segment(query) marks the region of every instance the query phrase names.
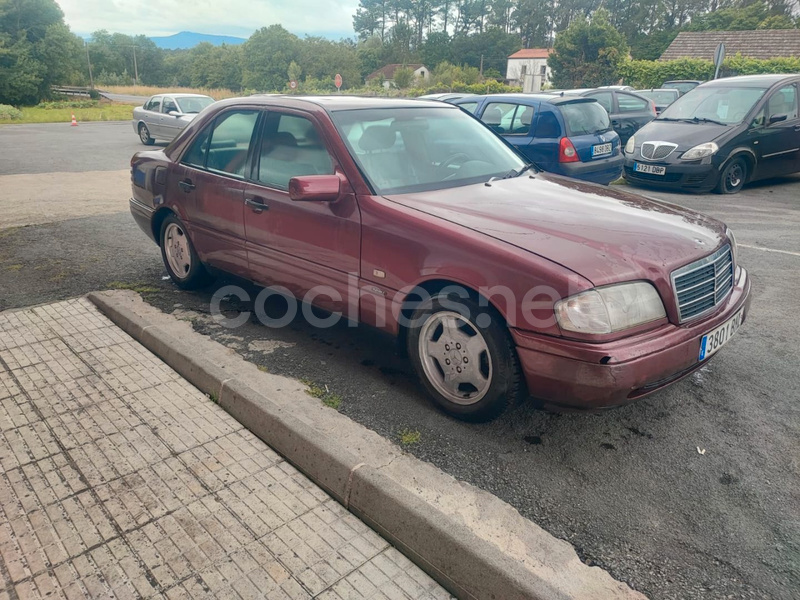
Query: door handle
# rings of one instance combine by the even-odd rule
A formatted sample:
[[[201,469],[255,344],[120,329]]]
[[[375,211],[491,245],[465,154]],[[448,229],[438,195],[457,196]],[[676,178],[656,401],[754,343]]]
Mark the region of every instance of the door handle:
[[[193,191],[196,187],[191,180],[187,178],[178,182],[179,187],[186,193]]]
[[[269,209],[269,207],[263,200],[263,199],[256,196],[245,198],[245,205],[250,207],[255,213],[259,214],[264,211]]]

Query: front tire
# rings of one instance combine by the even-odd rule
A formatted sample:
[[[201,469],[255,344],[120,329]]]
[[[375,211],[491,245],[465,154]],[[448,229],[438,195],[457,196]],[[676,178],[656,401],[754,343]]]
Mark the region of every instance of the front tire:
[[[170,277],[177,286],[186,290],[191,290],[203,287],[209,283],[211,278],[203,266],[197,254],[182,222],[173,214],[164,219],[161,227],[160,242],[163,262]]]
[[[141,142],[145,145],[149,146],[154,145],[155,139],[150,136],[149,130],[144,123],[140,123],[138,127],[138,131]]]
[[[480,306],[471,299],[439,295],[422,304],[413,313],[407,339],[409,356],[426,390],[440,408],[449,414],[463,420],[478,422],[494,419],[521,398],[523,391],[520,366],[514,345],[504,321],[498,312],[490,307]]]
[[[727,163],[720,174],[720,178],[715,190],[718,194],[734,194],[739,192],[747,181],[748,173],[748,162],[740,156],[733,159]]]

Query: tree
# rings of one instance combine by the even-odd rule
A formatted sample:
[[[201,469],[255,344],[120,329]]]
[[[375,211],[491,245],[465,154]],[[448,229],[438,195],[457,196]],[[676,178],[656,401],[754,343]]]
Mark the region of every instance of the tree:
[[[616,83],[619,77],[619,67],[628,58],[629,47],[624,37],[610,24],[608,12],[602,9],[596,11],[591,18],[575,20],[567,29],[556,36],[553,52],[548,59],[548,64],[553,70],[553,80],[556,88],[594,87]]]
[[[414,81],[414,74],[413,70],[407,67],[402,67],[395,70],[393,80],[396,87],[400,89],[405,89],[411,86]]]
[[[64,25],[63,14],[54,0],[0,0],[0,103],[13,104],[35,104],[50,95],[50,85],[80,81],[79,62],[83,43]]]
[[[264,91],[282,90],[285,86],[287,73],[291,61],[296,59],[300,52],[300,40],[294,35],[278,24],[259,29],[243,44],[242,57],[242,85],[246,88]]]

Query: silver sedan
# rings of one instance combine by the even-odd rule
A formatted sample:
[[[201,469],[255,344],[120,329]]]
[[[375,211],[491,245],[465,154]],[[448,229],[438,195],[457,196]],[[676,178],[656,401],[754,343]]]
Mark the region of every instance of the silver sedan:
[[[134,108],[133,113],[133,127],[143,144],[152,145],[156,139],[171,141],[200,112],[208,106],[214,103],[214,99],[208,96],[196,94],[161,94],[151,97],[143,106]]]

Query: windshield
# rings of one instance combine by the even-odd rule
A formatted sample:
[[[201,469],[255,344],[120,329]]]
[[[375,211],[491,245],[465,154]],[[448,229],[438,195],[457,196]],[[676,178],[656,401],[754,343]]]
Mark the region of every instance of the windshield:
[[[678,99],[661,114],[659,120],[693,120],[718,122],[726,125],[740,123],[764,94],[767,88],[741,87],[715,87],[698,87]]]
[[[209,97],[185,97],[183,98],[176,98],[176,101],[182,113],[189,114],[198,113],[215,101]]]
[[[699,85],[698,83],[694,82],[668,82],[663,84],[663,88],[672,89],[677,89],[682,95],[690,91]]]
[[[564,118],[569,136],[593,135],[611,130],[609,116],[605,109],[597,102],[579,102],[575,103],[563,104],[558,106]]]
[[[484,182],[493,177],[502,177],[522,171],[526,163],[520,156],[477,120],[456,108],[415,108],[367,109],[333,112],[333,119],[342,137],[376,193],[380,194],[403,193],[442,189]]]
[[[677,94],[672,91],[646,90],[648,91],[637,91],[636,93],[654,101],[657,105],[667,105],[673,102],[677,98]]]

